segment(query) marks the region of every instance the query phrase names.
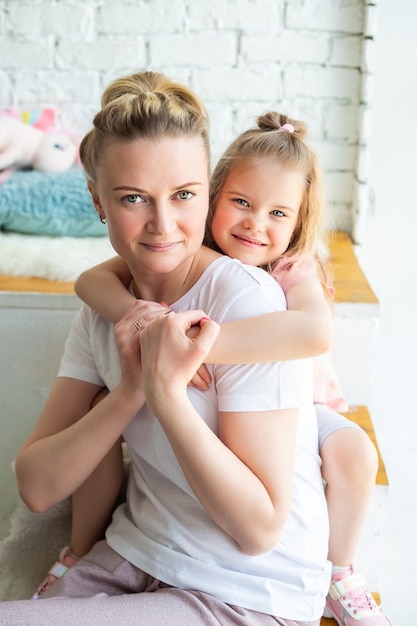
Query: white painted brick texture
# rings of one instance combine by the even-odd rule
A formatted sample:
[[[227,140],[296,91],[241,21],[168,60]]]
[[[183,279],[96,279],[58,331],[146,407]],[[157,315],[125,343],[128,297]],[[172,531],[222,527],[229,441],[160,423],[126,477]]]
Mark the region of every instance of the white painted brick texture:
[[[197,91],[206,103],[212,119],[212,152],[215,160],[236,134],[255,122],[255,117],[268,109],[279,110],[309,123],[311,141],[318,151],[325,169],[329,210],[329,225],[351,232],[353,227],[356,171],[361,147],[361,137],[367,117],[361,112],[362,90],[371,93],[369,77],[371,43],[364,49],[364,32],[368,37],[375,32],[375,11],[366,12],[368,0],[189,0],[28,0],[0,0],[0,108],[56,105],[63,126],[82,135],[89,127],[92,116],[98,107],[101,91],[108,82],[118,75],[144,69],[156,69],[184,82]]]

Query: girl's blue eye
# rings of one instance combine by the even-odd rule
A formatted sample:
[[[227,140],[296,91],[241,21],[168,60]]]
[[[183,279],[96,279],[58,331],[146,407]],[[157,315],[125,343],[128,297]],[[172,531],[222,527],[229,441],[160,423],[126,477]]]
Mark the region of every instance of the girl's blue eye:
[[[194,195],[193,193],[186,190],[182,190],[178,192],[178,196],[181,200],[185,200],[189,199]]]
[[[236,202],[240,205],[244,207],[249,207],[249,203],[245,200],[241,198],[236,198]]]
[[[283,217],[284,215],[284,213],[280,210],[276,209],[276,210],[271,211],[271,215],[275,216],[276,217]]]

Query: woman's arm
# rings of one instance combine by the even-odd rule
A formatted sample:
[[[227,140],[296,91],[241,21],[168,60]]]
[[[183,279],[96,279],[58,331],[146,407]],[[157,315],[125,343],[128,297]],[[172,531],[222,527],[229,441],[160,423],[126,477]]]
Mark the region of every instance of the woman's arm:
[[[117,440],[143,403],[145,398],[132,400],[132,394],[125,393],[122,384],[89,411],[90,404],[100,387],[78,380],[67,378],[57,378],[33,432],[17,455],[16,464],[16,472],[20,496],[33,511],[43,511],[71,495],[86,479],[92,472]]]
[[[206,363],[226,364],[231,363],[259,363],[313,357],[328,351],[331,347],[333,324],[331,309],[325,297],[321,283],[316,279],[305,279],[295,284],[286,294],[288,309],[256,317],[243,319],[223,324],[218,338],[206,359]]]
[[[106,319],[114,323],[118,322],[130,305],[136,301],[133,295],[129,293],[128,288],[132,279],[129,268],[124,260],[120,257],[115,257],[85,271],[80,275],[75,284],[75,291],[78,296],[92,308]]]
[[[202,319],[202,312],[190,311],[183,313],[161,316],[140,333],[144,387],[148,404],[156,415],[194,492],[213,520],[237,542],[243,552],[254,555],[267,551],[276,545],[290,508],[291,488],[297,425],[297,408],[263,412],[229,412],[219,414],[219,437],[212,431],[197,412],[187,397],[186,386],[193,373],[205,357],[219,329],[215,323]],[[198,336],[191,340],[186,332],[192,325],[200,328]]]
[[[127,323],[123,326],[115,325],[115,334],[121,369],[120,383],[100,402],[91,408],[92,401],[102,386],[71,378],[61,377],[56,380],[32,434],[17,456],[16,469],[20,493],[30,508],[37,511],[44,510],[72,494],[85,480],[97,466],[120,436],[142,406],[145,400],[141,379],[141,367],[138,335],[133,323],[136,314],[134,306],[126,315]],[[80,345],[88,341],[88,336],[74,337]]]

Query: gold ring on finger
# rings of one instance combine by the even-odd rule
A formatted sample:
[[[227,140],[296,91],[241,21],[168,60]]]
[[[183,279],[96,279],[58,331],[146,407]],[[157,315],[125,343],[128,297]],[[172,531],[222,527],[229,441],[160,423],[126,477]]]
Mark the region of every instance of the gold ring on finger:
[[[143,326],[140,322],[141,321],[137,320],[134,323],[134,325],[137,330],[137,331],[141,331],[144,327]]]

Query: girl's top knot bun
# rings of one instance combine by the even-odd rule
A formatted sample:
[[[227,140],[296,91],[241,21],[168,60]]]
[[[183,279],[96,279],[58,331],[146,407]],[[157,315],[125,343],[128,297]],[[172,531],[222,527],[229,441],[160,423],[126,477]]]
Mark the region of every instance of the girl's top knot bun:
[[[257,122],[258,128],[263,131],[286,131],[289,135],[293,135],[300,139],[304,139],[306,135],[307,131],[306,125],[300,121],[294,120],[281,113],[273,111],[270,111],[258,117]]]

